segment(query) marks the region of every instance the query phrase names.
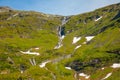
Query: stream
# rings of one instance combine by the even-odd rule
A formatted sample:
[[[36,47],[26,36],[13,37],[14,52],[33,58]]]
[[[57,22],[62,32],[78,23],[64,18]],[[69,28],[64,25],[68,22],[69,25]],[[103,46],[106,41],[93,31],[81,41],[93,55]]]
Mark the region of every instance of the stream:
[[[64,39],[65,35],[64,30],[64,25],[68,22],[69,18],[68,20],[67,17],[64,17],[62,21],[60,26],[58,26],[58,36],[59,40],[57,45],[56,45],[54,49],[58,49],[63,46],[62,41]]]
[[[43,67],[48,71],[50,72],[53,77],[53,80],[56,80],[57,78],[57,77],[52,71],[48,69],[45,65],[50,62],[54,64],[60,62],[62,60],[71,58],[74,54],[76,50],[80,47],[82,46],[80,45],[76,47],[71,54],[65,55],[52,60],[49,60],[45,61],[39,65],[42,69]],[[62,41],[64,39],[65,35],[64,31],[64,27],[63,27],[68,21],[67,17],[64,17],[61,24],[58,28],[58,35],[59,39],[58,43],[55,47],[54,49],[58,49],[63,46]],[[75,73],[74,76],[75,80],[79,80],[78,79],[79,76],[77,72],[73,72]]]

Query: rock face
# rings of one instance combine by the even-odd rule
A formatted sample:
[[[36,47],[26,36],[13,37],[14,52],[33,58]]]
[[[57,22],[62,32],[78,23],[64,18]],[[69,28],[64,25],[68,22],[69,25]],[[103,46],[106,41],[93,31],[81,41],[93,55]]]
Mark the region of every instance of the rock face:
[[[115,50],[113,51],[105,51],[108,53],[116,54],[120,55],[120,51],[119,50]]]
[[[7,7],[0,7],[0,12],[9,12],[13,10],[11,8],[6,6]]]
[[[88,66],[96,68],[101,67],[96,65],[100,64],[101,60],[97,58],[95,59],[93,59],[87,62],[83,62],[78,60],[74,61],[66,66],[69,66],[76,71],[79,71],[77,72],[84,70],[84,68],[88,67]]]

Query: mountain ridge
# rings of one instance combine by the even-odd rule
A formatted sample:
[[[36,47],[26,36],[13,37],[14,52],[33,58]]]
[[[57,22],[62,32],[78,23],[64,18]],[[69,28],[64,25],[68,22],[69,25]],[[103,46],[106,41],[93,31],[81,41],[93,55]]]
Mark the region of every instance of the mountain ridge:
[[[71,16],[59,16],[49,15],[42,13],[31,11],[21,11],[15,10],[9,11],[9,9],[5,10],[7,11],[0,12],[0,80],[60,80],[64,79],[69,80],[80,80],[78,79],[84,80],[88,79],[89,80],[99,80],[103,79],[112,80],[119,80],[120,68],[119,69],[120,61],[120,54],[119,56],[120,48],[120,35],[118,35],[120,32],[120,13],[119,15],[120,7],[120,3],[112,5],[102,8],[98,9],[94,11],[82,14]],[[109,75],[107,78],[104,76]],[[111,66],[115,66],[115,67],[116,68],[112,67]]]

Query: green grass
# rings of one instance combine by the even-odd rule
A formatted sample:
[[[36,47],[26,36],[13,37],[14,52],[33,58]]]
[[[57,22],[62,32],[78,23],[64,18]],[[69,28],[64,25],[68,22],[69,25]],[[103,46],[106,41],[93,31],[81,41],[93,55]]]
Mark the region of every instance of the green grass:
[[[109,52],[120,51],[120,34],[119,36],[120,30],[120,26],[119,28],[120,22],[120,18],[118,18],[114,20],[112,20],[118,12],[119,10],[120,5],[119,4],[117,5],[113,5],[106,7],[90,12],[73,16],[70,17],[69,20],[63,27],[65,27],[65,37],[63,41],[63,46],[59,49],[54,51],[54,47],[57,45],[58,41],[57,30],[58,26],[60,26],[62,17],[64,16],[58,16],[50,15],[47,17],[48,15],[39,13],[37,12],[29,11],[31,12],[25,11],[16,11],[0,13],[0,21],[1,19],[0,26],[0,80],[16,80],[21,78],[24,80],[31,78],[35,80],[52,80],[53,78],[52,73],[56,75],[56,79],[59,80],[65,79],[66,80],[74,80],[74,76],[75,72],[73,68],[73,70],[68,70],[64,67],[68,65],[73,66],[71,67],[77,66],[78,68],[82,68],[82,70],[78,70],[78,72],[84,72],[90,74],[91,74],[90,80],[99,80],[103,78],[107,73],[112,72],[114,73],[107,79],[105,80],[119,80],[119,73],[120,73],[119,69],[113,69],[109,67],[111,65],[116,62],[119,63],[120,61],[120,56],[116,53],[108,53],[109,50]],[[40,68],[38,65],[42,62],[46,60],[52,60],[73,53],[74,49],[74,48],[79,45],[83,45],[81,47],[77,49],[72,57],[68,59],[64,59],[59,62],[55,64],[51,63],[49,63],[45,66],[49,69],[47,70],[44,68]],[[41,53],[40,54],[39,56],[33,55],[23,54],[19,52],[22,51],[26,51],[32,48],[36,48],[37,47],[41,48],[38,50],[33,49],[32,51],[37,52]],[[87,36],[91,36],[91,35],[96,37],[86,44],[81,44],[85,41],[86,41],[85,37]],[[82,37],[81,40],[76,43],[77,44],[72,44],[72,41],[74,37]],[[36,66],[32,66],[28,60],[33,58],[36,60]],[[25,67],[25,71],[22,75],[20,72],[20,66],[22,63]],[[103,18],[96,22],[94,21],[96,16],[103,16]],[[90,62],[95,60],[99,58],[100,62],[92,64],[95,66],[91,66],[92,62]],[[6,19],[15,14],[19,12],[19,15],[14,17],[9,20]],[[11,61],[7,59],[10,58],[15,63],[11,63]],[[74,64],[74,61],[78,61],[78,63],[79,64]],[[106,67],[105,70],[101,70],[102,67]],[[9,73],[1,74],[1,73],[3,72],[7,72]],[[80,65],[79,63],[83,63],[83,65]],[[86,21],[86,24],[83,22]]]

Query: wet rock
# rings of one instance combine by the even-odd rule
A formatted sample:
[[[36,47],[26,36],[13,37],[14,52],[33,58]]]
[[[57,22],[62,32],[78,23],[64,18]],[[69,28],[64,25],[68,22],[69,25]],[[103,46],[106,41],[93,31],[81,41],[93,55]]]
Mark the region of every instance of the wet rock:
[[[66,66],[68,66],[75,70],[75,71],[79,71],[83,69],[83,67],[84,63],[77,60],[75,61],[74,61],[71,63]]]
[[[89,65],[89,66],[96,67],[96,64],[98,64],[102,61],[98,58],[92,60],[90,60]]]
[[[103,32],[107,29],[111,27],[114,27],[114,24],[110,24],[112,25],[104,26],[97,32],[99,33]]]
[[[23,80],[22,77],[20,77],[16,80]]]
[[[119,50],[115,50],[113,51],[106,51],[107,53],[111,53],[120,55],[120,51]]]
[[[65,66],[68,66],[75,70],[76,71],[81,72],[79,71],[84,71],[84,68],[89,67],[98,68],[98,66],[101,62],[102,61],[98,58],[97,58],[90,60],[91,61],[84,62],[77,60],[70,63]]]
[[[24,64],[20,64],[20,70],[22,74],[26,69],[26,66]]]

